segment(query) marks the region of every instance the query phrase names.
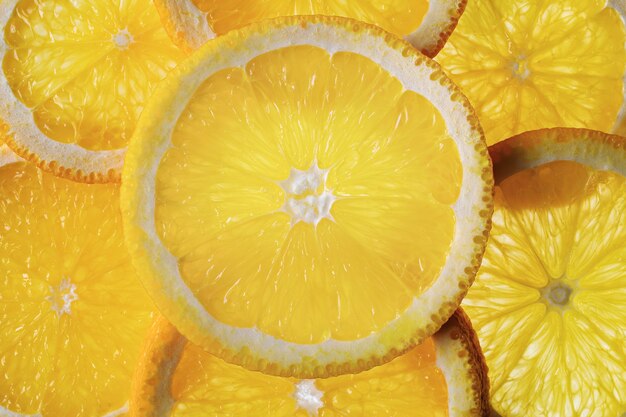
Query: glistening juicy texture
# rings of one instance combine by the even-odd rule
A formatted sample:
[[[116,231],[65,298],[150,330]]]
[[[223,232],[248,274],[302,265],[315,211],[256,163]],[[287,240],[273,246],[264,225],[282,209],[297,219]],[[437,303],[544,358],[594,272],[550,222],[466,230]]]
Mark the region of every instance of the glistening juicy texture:
[[[292,417],[374,416],[415,417],[483,417],[488,413],[486,372],[482,355],[469,321],[462,311],[457,311],[436,335],[393,361],[364,372],[323,379],[307,379],[283,378],[250,371],[235,365],[228,364],[189,342],[163,317],[156,320],[145,343],[142,356],[134,377],[130,411],[134,417],[198,417],[207,415]]]
[[[477,330],[489,366],[494,408],[504,416],[563,415],[617,416],[626,410],[626,353],[623,340],[626,329],[626,258],[626,178],[622,175],[626,171],[625,140],[596,132],[556,129],[527,133],[503,143],[494,153],[495,170],[504,174],[496,189],[493,225],[486,253],[478,275],[463,304]],[[510,169],[531,164],[533,154],[546,160],[565,158],[571,161],[544,162],[516,173]],[[558,148],[569,151],[554,157],[551,151]],[[514,147],[517,139],[525,141]],[[568,148],[568,142],[579,143]]]
[[[476,109],[489,145],[526,130],[559,126],[582,127],[610,132],[624,103],[623,79],[626,68],[625,31],[622,16],[625,7],[611,8],[619,2],[590,0],[568,0],[548,1],[526,0],[471,0],[455,31],[442,51],[437,55],[437,60],[448,74],[462,89]]]
[[[121,198],[126,242],[146,287],[164,315],[189,339],[224,360],[275,375],[316,378],[361,371],[388,361],[432,335],[453,314],[476,273],[485,246],[492,201],[492,173],[481,129],[466,99],[435,64],[405,42],[374,26],[341,17],[299,16],[264,21],[234,30],[207,43],[162,81],[142,115],[126,156]]]
[[[121,2],[110,0],[89,1],[83,0],[69,2],[58,0],[21,0],[3,2],[3,14],[8,18],[4,27],[4,42],[1,49],[3,62],[0,84],[5,85],[2,94],[0,115],[8,125],[8,144],[20,154],[56,172],[83,180],[92,175],[91,181],[112,175],[118,177],[121,165],[100,167],[100,171],[90,172],[83,166],[69,166],[72,160],[67,154],[74,151],[70,144],[94,153],[124,149],[134,129],[137,118],[155,86],[184,55],[172,44],[161,25],[158,14],[150,0],[134,0]]]
[[[299,343],[317,343],[328,339],[351,340],[369,335],[394,319],[440,275],[453,237],[455,217],[450,205],[457,200],[462,177],[458,151],[439,112],[423,96],[403,89],[399,81],[369,60],[357,54],[339,52],[332,55],[318,47],[300,46],[280,49],[256,57],[242,68],[226,68],[205,81],[195,94],[188,108],[183,112],[172,135],[172,146],[166,153],[157,172],[156,219],[161,239],[178,260],[182,276],[209,313],[223,322],[240,327],[256,327],[276,337]],[[298,210],[316,212],[325,209],[324,196],[332,197],[329,214],[308,222]]]
[[[117,185],[85,185],[57,178],[23,161],[0,166],[0,325],[0,415],[6,410],[24,414],[39,414],[43,417],[101,417],[124,407],[128,400],[130,377],[138,358],[140,343],[151,320],[152,305],[133,270],[123,242]]]

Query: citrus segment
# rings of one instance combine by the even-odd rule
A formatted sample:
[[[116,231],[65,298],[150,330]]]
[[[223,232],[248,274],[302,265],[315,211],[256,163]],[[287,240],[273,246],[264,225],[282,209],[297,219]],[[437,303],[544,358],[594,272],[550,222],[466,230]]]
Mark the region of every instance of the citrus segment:
[[[151,319],[152,305],[133,270],[124,247],[119,209],[118,187],[111,185],[85,185],[54,177],[25,162],[14,162],[0,166],[0,192],[2,199],[0,206],[0,249],[3,255],[0,264],[2,283],[0,292],[0,410],[44,416],[102,416],[123,408],[128,399],[129,376],[138,358],[139,343]]]
[[[295,17],[253,25],[214,40],[190,58],[164,85],[142,119],[143,126],[127,160],[123,201],[129,245],[153,295],[165,313],[192,340],[229,361],[283,375],[318,376],[365,368],[396,355],[435,331],[463,296],[480,255],[491,201],[489,164],[475,119],[467,105],[435,65],[401,41],[386,37],[382,30],[339,18]]]
[[[623,243],[626,239],[625,216],[626,168],[625,140],[621,137],[580,129],[550,129],[524,133],[492,147],[497,184],[492,232],[479,273],[463,304],[475,324],[491,373],[493,406],[500,414],[509,416],[545,415],[618,415],[626,410],[625,350],[622,341],[626,320],[623,310],[626,291]]]
[[[565,0],[546,2],[531,2],[523,0],[478,0],[471,2],[446,46],[437,57],[438,62],[469,98],[476,110],[483,126],[489,144],[498,142],[510,136],[532,129],[557,126],[583,127],[607,131],[611,130],[624,103],[623,79],[626,68],[625,31],[623,19],[623,9],[618,2]]]
[[[165,246],[178,258],[183,280],[194,280],[190,287],[203,290],[195,293],[208,312],[223,322],[240,327],[256,327],[273,336],[299,343],[317,343],[327,339],[352,340],[376,331],[408,307],[413,296],[426,290],[440,273],[453,238],[454,212],[448,205],[457,199],[461,181],[461,165],[440,113],[422,95],[401,89],[400,82],[373,62],[355,53],[338,52],[332,56],[320,48],[296,46],[265,53],[249,62],[244,70],[228,68],[207,79],[192,97],[172,135],[172,143],[157,172],[156,217]],[[450,168],[449,184],[438,184],[452,195],[445,206],[433,198],[427,161],[430,156]],[[223,110],[224,95],[231,91],[229,101],[246,105]],[[371,90],[355,88],[357,80],[377,87]],[[302,61],[315,62],[308,70],[300,71]],[[453,151],[441,152],[446,143]],[[324,199],[328,210],[322,214]]]
[[[82,1],[70,3],[54,0],[39,1],[13,0],[3,6],[0,24],[4,31],[4,39],[0,46],[3,62],[0,80],[2,110],[0,116],[8,126],[7,143],[19,154],[38,163],[41,167],[74,179],[91,182],[119,178],[124,150],[134,129],[137,118],[156,83],[184,56],[171,42],[161,26],[157,12],[148,0],[136,0],[120,3],[107,0],[94,2]]]
[[[346,415],[365,416],[369,415],[420,416],[482,416],[487,414],[486,404],[487,384],[482,356],[467,318],[460,312],[452,317],[443,330],[401,356],[386,364],[358,374],[348,374],[325,379],[306,379],[282,378],[254,372],[222,361],[189,342],[162,317],[156,321],[145,343],[143,356],[134,378],[131,411],[136,417],[155,416],[189,417],[216,414],[236,417],[253,413],[260,416],[333,416]]]
[[[398,36],[404,37],[429,57],[436,55],[452,32],[466,5],[466,0],[386,0],[382,1],[360,0],[348,2],[337,0],[328,1],[292,0],[281,1],[255,0],[241,0],[226,2],[215,0],[154,0],[161,15],[168,32],[177,44],[188,50],[195,49],[216,36],[261,20],[283,16],[304,15],[322,15],[346,17],[377,25]]]

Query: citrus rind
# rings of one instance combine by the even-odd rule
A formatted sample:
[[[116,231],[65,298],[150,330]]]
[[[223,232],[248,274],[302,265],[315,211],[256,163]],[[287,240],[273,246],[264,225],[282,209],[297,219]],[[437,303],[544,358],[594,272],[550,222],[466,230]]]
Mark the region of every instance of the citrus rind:
[[[190,0],[153,0],[161,16],[163,24],[171,38],[182,49],[189,53],[217,36],[209,24],[206,13],[201,10]],[[429,57],[434,57],[443,47],[456,26],[467,4],[467,0],[430,0],[428,4],[428,10],[419,27],[405,37],[413,46]]]
[[[406,42],[372,25],[337,17],[310,16],[280,18],[257,23],[238,31],[233,31],[208,43],[175,69],[160,85],[142,115],[128,150],[123,173],[122,206],[127,244],[148,291],[162,312],[191,341],[227,361],[276,375],[314,378],[361,371],[390,360],[432,335],[455,311],[474,279],[486,244],[493,205],[493,182],[491,164],[480,125],[467,100],[434,62],[426,58]],[[318,46],[331,52],[350,51],[367,57],[398,78],[405,88],[423,95],[433,103],[443,116],[451,137],[456,141],[463,169],[461,196],[452,206],[456,216],[455,234],[446,263],[438,280],[415,299],[405,312],[377,332],[353,341],[327,340],[320,343],[302,344],[280,340],[255,328],[236,328],[222,323],[208,313],[183,280],[178,268],[178,261],[161,242],[155,225],[155,205],[156,175],[161,159],[169,146],[172,131],[193,92],[210,75],[224,68],[243,65],[255,56],[269,50],[301,44]]]
[[[489,415],[488,393],[489,389],[486,364],[476,335],[467,316],[462,309],[458,309],[434,336],[437,366],[442,370],[448,389],[448,416],[453,417],[485,417]],[[171,393],[171,383],[185,347],[188,341],[162,316],[156,319],[144,343],[143,353],[134,375],[130,405],[131,412],[137,417],[166,417],[170,415],[174,402]]]

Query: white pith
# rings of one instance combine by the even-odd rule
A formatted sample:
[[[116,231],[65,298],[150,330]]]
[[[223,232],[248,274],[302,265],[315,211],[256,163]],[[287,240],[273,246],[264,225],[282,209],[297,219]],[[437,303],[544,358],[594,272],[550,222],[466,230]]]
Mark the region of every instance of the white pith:
[[[296,401],[296,405],[307,412],[310,417],[317,417],[319,409],[324,406],[322,399],[324,393],[315,386],[315,380],[309,379],[304,380],[301,380],[294,384],[294,391],[293,396]]]
[[[419,27],[413,32],[404,37],[409,42],[416,48],[421,51],[431,50],[436,47],[440,39],[441,33],[451,24],[451,11],[455,11],[459,9],[463,0],[430,0],[428,10]]]
[[[115,46],[119,49],[123,50],[128,49],[128,47],[135,41],[132,35],[126,27],[112,36],[112,40]]]
[[[69,278],[63,278],[57,286],[49,286],[50,295],[45,298],[51,305],[52,310],[60,317],[64,314],[71,314],[71,304],[78,299],[76,292],[76,286],[71,282]]]
[[[326,185],[326,181],[328,174],[328,169],[320,169],[315,161],[308,170],[302,171],[292,167],[289,178],[279,183],[285,194],[285,202],[281,209],[283,211],[290,215],[292,226],[301,221],[316,225],[324,218],[333,220],[332,215],[330,213],[333,203],[336,199],[331,190],[327,189]]]
[[[141,119],[138,128],[139,136],[152,138],[149,147],[142,148],[139,141],[131,142],[137,148],[127,162],[128,172],[133,172],[133,181],[123,181],[125,221],[129,229],[133,228],[147,240],[140,246],[131,249],[146,253],[136,258],[150,260],[140,267],[147,270],[146,279],[163,276],[168,278],[157,282],[161,292],[153,294],[162,305],[164,314],[173,317],[184,313],[187,323],[180,323],[183,333],[213,335],[224,348],[237,352],[243,349],[252,353],[254,358],[282,364],[283,368],[313,360],[316,366],[353,361],[355,357],[379,357],[386,354],[391,346],[404,346],[416,331],[428,327],[444,303],[456,304],[460,293],[459,280],[467,277],[466,268],[472,264],[476,245],[470,237],[483,235],[486,220],[479,218],[479,211],[487,206],[483,199],[485,187],[482,161],[477,156],[476,147],[484,146],[479,133],[468,118],[467,104],[462,96],[452,97],[448,87],[432,81],[430,77],[439,68],[434,64],[416,66],[412,56],[405,57],[401,50],[389,48],[383,36],[366,31],[356,33],[343,26],[320,23],[309,23],[305,25],[282,25],[266,33],[252,33],[235,47],[221,50],[219,60],[203,58],[202,53],[195,55],[177,69],[184,75],[174,81],[170,77],[161,86],[164,95],[151,103],[167,104],[169,111],[165,120]],[[415,298],[405,312],[377,332],[359,339],[349,341],[329,339],[319,343],[303,344],[288,342],[265,333],[256,327],[237,328],[221,322],[207,312],[179,274],[178,261],[161,242],[155,227],[155,180],[159,162],[169,147],[172,130],[191,96],[209,75],[228,67],[242,67],[258,54],[293,45],[309,45],[321,47],[332,54],[339,51],[353,52],[369,58],[398,79],[407,90],[414,91],[428,98],[443,116],[450,136],[456,140],[463,170],[461,197],[453,206],[456,217],[455,232],[448,257],[439,279],[429,288]],[[188,303],[180,310],[170,310],[167,294],[179,294]],[[201,345],[203,340],[195,340],[191,340]],[[205,46],[210,49],[214,42]]]
[[[35,123],[31,109],[27,107],[15,97],[4,74],[4,71],[0,71],[0,118],[9,125],[8,133],[19,146],[27,148],[45,161],[56,161],[57,165],[74,170],[82,170],[85,175],[92,173],[106,175],[111,171],[120,172],[124,161],[125,149],[106,150],[98,151],[88,150],[76,144],[58,142],[48,137],[39,129]],[[4,29],[18,0],[9,0],[0,7],[0,28]],[[4,58],[8,48],[2,35],[0,42],[0,56]]]

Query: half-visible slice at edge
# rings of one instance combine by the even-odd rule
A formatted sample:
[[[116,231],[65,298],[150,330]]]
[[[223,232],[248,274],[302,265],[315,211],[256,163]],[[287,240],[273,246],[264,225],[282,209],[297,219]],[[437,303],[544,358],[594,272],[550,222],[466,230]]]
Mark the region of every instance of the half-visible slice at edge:
[[[257,21],[281,16],[302,15],[333,15],[352,18],[376,25],[406,39],[416,48],[429,57],[435,56],[443,47],[446,41],[453,31],[466,6],[467,0],[407,0],[395,6],[400,9],[388,10],[371,0],[352,0],[347,7],[345,2],[333,1],[319,2],[315,3],[308,0],[299,0],[279,4],[271,0],[244,0],[235,4],[218,0],[209,1],[189,0],[154,0],[166,30],[174,42],[186,51],[193,51],[209,40],[230,30],[238,28]]]
[[[33,162],[42,169],[75,181],[93,183],[119,182],[126,147],[141,111],[154,87],[185,55],[167,36],[151,0],[120,2],[108,0],[69,2],[58,0],[27,1],[19,0],[5,0],[0,7],[0,125],[1,139],[23,158]]]
[[[488,416],[488,388],[487,371],[477,338],[466,315],[459,309],[441,329],[430,339],[389,363],[359,374],[348,374],[323,380],[302,380],[264,375],[222,361],[189,342],[162,316],[156,320],[144,344],[142,357],[134,375],[130,407],[133,417],[192,417],[227,413],[231,417],[250,415],[280,417],[333,415],[370,416],[378,410],[393,412],[396,417],[440,416],[461,417]]]

